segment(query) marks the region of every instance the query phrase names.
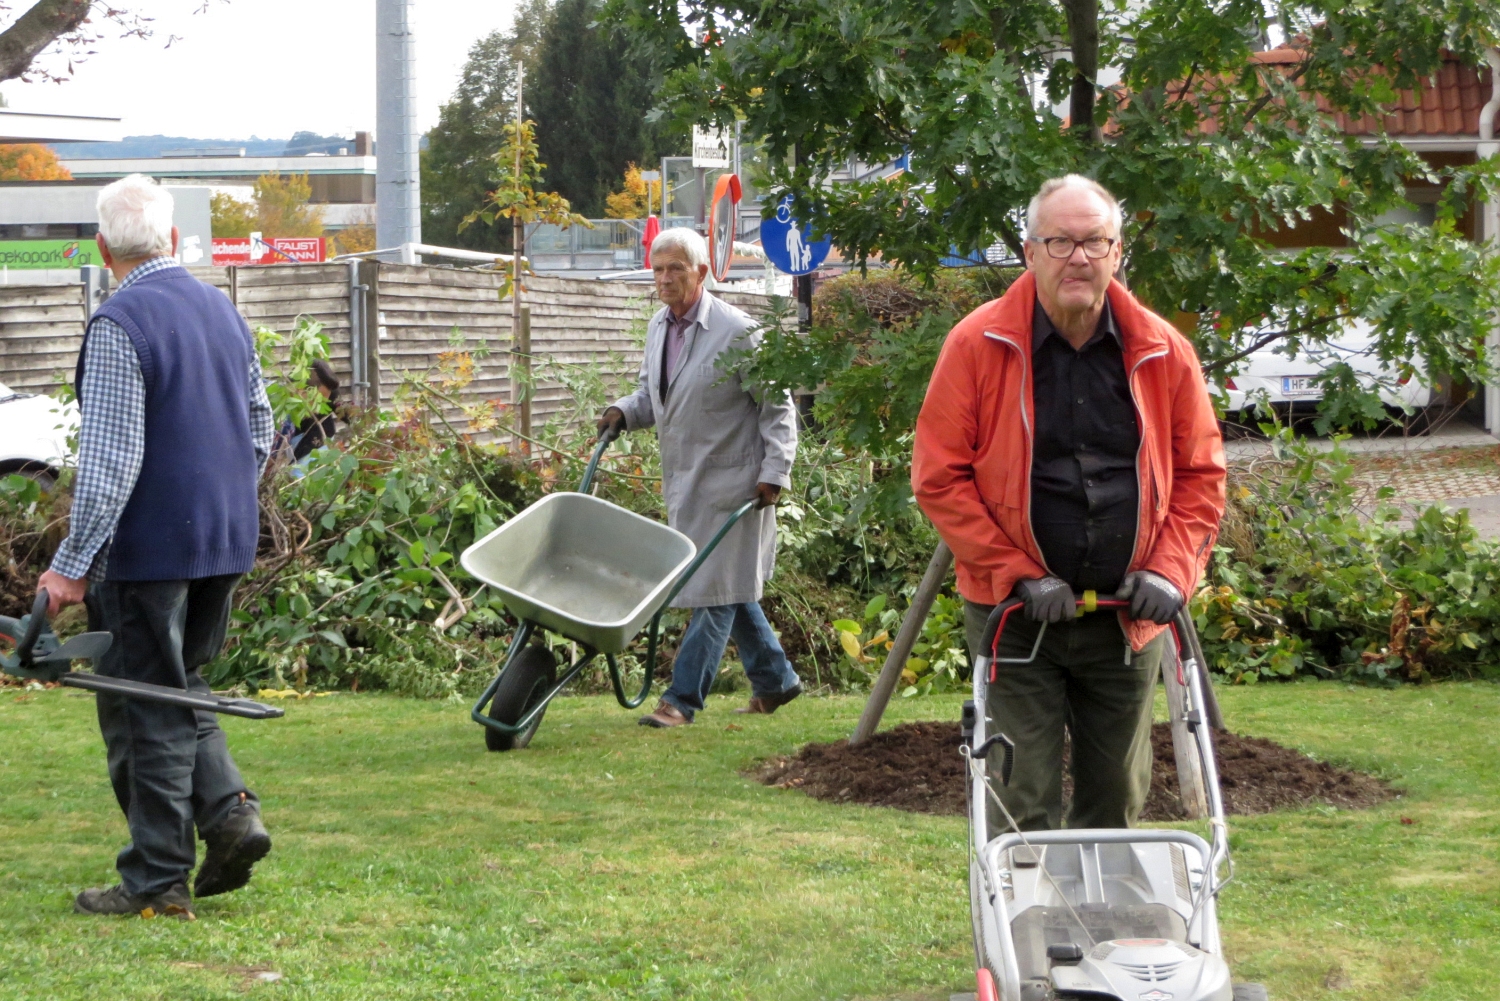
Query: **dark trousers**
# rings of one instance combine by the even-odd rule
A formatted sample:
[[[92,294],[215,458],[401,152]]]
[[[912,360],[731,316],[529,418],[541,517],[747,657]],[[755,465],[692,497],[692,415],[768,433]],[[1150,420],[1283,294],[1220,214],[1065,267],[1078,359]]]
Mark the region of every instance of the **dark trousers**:
[[[1167,635],[1163,634],[1127,659],[1128,646],[1114,611],[1098,611],[1065,623],[1049,625],[1035,660],[1028,664],[997,664],[996,680],[987,687],[988,732],[1005,732],[1016,744],[1013,774],[1009,786],[995,785],[1001,799],[1023,831],[1056,829],[1062,825],[1062,763],[1065,727],[1070,738],[1073,793],[1066,817],[1067,828],[1122,828],[1134,825],[1149,793],[1152,759],[1150,738],[1154,692]],[[1000,657],[1028,657],[1041,627],[1017,611],[1008,620],[997,652]],[[975,657],[991,607],[965,601],[965,628],[970,650]],[[992,802],[989,821],[992,836],[1010,828]]]
[[[123,885],[132,894],[156,894],[186,880],[195,863],[194,825],[200,833],[213,830],[242,799],[255,802],[229,753],[225,736],[213,713],[141,701],[101,692],[97,696],[97,708],[114,793],[127,821],[132,841],[116,858]],[[99,674],[172,687],[209,692],[198,670],[216,656],[223,646],[232,597],[240,575],[226,575],[192,580],[140,582],[108,581],[91,586],[87,600],[90,629],[111,632],[115,642],[95,666]]]

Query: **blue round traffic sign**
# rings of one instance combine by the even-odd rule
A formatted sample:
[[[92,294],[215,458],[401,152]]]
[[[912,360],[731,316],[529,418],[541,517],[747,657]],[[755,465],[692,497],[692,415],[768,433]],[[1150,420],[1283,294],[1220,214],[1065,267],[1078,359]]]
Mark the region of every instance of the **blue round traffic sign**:
[[[831,237],[812,239],[803,224],[799,223],[791,214],[793,196],[787,195],[778,203],[774,217],[762,220],[760,230],[762,249],[778,270],[791,275],[807,274],[817,269],[827,257],[831,249]]]

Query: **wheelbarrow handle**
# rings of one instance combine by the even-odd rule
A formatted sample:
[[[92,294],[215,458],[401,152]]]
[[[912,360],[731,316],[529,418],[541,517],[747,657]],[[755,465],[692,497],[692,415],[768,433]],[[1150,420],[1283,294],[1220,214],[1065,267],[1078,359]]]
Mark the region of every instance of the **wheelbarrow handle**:
[[[668,607],[725,536],[744,515],[756,508],[759,502],[758,497],[753,497],[743,503],[730,515],[707,545],[701,550],[676,583],[652,618],[648,632],[648,648],[645,663],[646,681],[641,693],[633,703],[622,698],[617,684],[617,700],[628,708],[633,708],[642,702],[648,692],[655,667],[660,621]]]
[[[753,497],[743,503],[727,518],[707,545],[700,551],[681,576],[667,596],[662,606],[663,611],[671,603],[712,553],[716,547],[741,518],[756,507],[759,502],[758,497]]]
[[[609,426],[600,435],[577,492],[588,494],[591,487],[593,479],[602,456],[612,442],[619,436],[620,432],[617,428]]]

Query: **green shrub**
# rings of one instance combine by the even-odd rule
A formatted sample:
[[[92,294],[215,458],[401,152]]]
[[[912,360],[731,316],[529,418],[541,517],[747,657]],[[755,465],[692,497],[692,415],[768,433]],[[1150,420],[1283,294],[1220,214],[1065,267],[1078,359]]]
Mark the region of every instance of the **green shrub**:
[[[1480,540],[1464,513],[1430,507],[1405,524],[1386,487],[1373,514],[1356,511],[1350,457],[1340,448],[1318,453],[1282,430],[1273,439],[1276,455],[1258,474],[1233,476],[1223,535],[1210,564],[1207,584],[1194,599],[1193,611],[1211,669],[1241,683],[1306,673],[1388,682],[1457,676],[1491,676],[1500,664],[1500,546]]]

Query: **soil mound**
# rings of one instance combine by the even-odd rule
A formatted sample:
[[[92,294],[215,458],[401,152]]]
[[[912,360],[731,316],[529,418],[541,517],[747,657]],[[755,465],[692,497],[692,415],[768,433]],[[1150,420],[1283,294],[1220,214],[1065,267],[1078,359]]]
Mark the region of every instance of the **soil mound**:
[[[892,807],[921,813],[962,815],[967,811],[963,758],[956,752],[962,736],[957,721],[910,722],[880,733],[856,748],[844,741],[805,745],[796,756],[769,759],[751,774],[762,783],[780,788],[796,788],[822,800]],[[1371,807],[1399,794],[1374,776],[1332,766],[1265,739],[1215,732],[1214,739],[1227,813],[1243,815],[1321,804],[1350,809]],[[1157,723],[1152,733],[1154,757],[1152,787],[1141,819],[1159,822],[1182,818],[1169,723]],[[1072,793],[1065,777],[1064,799]]]

